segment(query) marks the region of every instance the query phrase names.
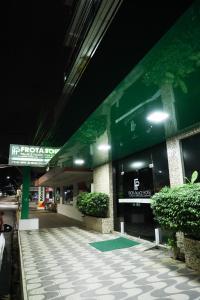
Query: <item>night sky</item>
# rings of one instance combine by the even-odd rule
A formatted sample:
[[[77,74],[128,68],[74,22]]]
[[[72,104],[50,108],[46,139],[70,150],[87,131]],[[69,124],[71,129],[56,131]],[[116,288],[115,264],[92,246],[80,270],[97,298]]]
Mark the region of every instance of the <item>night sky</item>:
[[[67,10],[63,5],[64,1],[54,0],[30,1],[20,1],[13,0],[9,1],[5,1],[1,8],[1,27],[3,30],[1,54],[1,73],[2,77],[0,94],[1,100],[1,108],[0,129],[1,143],[0,151],[1,155],[7,155],[8,151],[8,145],[11,143],[23,143],[30,144],[38,125],[38,121],[42,112],[45,116],[58,99],[63,83],[63,48],[64,28],[68,19]]]
[[[32,144],[37,129],[41,120],[47,120],[46,124],[52,124],[52,112],[59,98],[63,85],[64,62],[66,61],[66,54],[63,44],[64,35],[72,16],[72,8],[69,7],[69,3],[76,2],[71,0],[12,0],[1,2],[0,19],[2,32],[1,39],[0,61],[1,83],[0,96],[1,100],[0,129],[0,163],[7,163],[9,144]],[[86,101],[82,107],[73,100],[69,106],[67,127],[69,136],[80,124],[73,120],[83,121],[123,78],[151,47],[186,9],[192,1],[184,1],[174,4],[165,1],[157,5],[155,0],[148,5],[144,1],[124,0],[123,4],[104,40],[93,58],[89,67],[83,77],[75,94],[76,99],[80,96]],[[63,135],[63,143],[68,136]],[[3,172],[0,168],[0,177]]]
[[[63,83],[63,63],[64,55],[63,46],[64,30],[70,20],[71,10],[65,5],[64,7],[64,0],[48,0],[34,1],[30,0],[26,1],[11,0],[1,2],[0,16],[1,28],[0,68],[1,76],[0,103],[1,107],[0,112],[0,163],[8,163],[9,144],[32,144],[35,133],[39,125],[39,121],[42,115],[46,117],[56,102],[62,89]],[[0,183],[5,184],[3,181],[7,175],[17,178],[21,177],[20,170],[14,167],[5,169],[0,168]]]

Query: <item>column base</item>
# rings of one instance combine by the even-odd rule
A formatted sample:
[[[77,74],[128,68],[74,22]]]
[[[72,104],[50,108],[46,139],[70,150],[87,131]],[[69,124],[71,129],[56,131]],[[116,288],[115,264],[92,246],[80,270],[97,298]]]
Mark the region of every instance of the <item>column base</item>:
[[[22,230],[35,230],[39,229],[39,220],[38,218],[35,218],[31,219],[20,219],[19,222],[19,228],[17,229]]]

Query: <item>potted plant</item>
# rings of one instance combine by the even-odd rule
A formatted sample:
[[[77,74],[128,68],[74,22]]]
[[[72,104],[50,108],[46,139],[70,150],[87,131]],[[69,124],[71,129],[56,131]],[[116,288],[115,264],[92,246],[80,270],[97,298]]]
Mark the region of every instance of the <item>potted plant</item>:
[[[151,205],[156,219],[162,228],[169,230],[172,233],[173,247],[175,251],[177,250],[176,235],[177,232],[183,232],[184,236],[185,259],[187,266],[200,271],[200,203],[200,183],[195,183],[198,176],[197,170],[192,175],[192,179],[185,184],[173,188],[165,187],[158,193],[156,193],[152,198]]]
[[[108,216],[109,198],[107,194],[94,192],[93,193],[81,192],[77,197],[77,206],[79,210],[84,216],[84,221],[85,225],[87,228],[102,232],[103,233],[107,233],[111,231],[112,229],[111,219]]]

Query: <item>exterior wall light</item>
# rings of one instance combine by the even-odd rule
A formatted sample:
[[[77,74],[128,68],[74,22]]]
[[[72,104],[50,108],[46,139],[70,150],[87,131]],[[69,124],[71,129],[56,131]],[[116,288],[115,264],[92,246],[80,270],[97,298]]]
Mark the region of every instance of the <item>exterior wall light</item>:
[[[169,114],[165,112],[160,111],[157,111],[153,112],[147,116],[147,120],[150,122],[155,123],[160,123],[166,120],[169,116]]]
[[[77,159],[73,162],[77,165],[83,165],[85,161],[82,159]]]
[[[106,151],[110,150],[111,146],[108,144],[100,144],[97,148],[99,149],[97,150]]]

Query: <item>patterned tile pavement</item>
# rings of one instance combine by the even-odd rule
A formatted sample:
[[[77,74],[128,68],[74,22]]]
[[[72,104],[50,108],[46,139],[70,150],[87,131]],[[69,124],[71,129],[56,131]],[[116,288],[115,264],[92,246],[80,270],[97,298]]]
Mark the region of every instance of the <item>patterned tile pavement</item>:
[[[28,300],[45,300],[49,299],[66,300],[76,300],[80,299],[91,300],[108,300],[123,299],[130,300],[134,299],[143,300],[160,299],[165,300],[169,299],[176,300],[200,299],[200,275],[191,270],[186,268],[184,263],[175,261],[169,258],[165,252],[157,249],[150,248],[150,243],[147,242],[130,248],[116,250],[108,252],[100,252],[87,243],[115,238],[115,234],[104,235],[94,232],[87,231],[74,226],[68,227],[43,229],[32,231],[20,231],[21,252],[24,278]]]

